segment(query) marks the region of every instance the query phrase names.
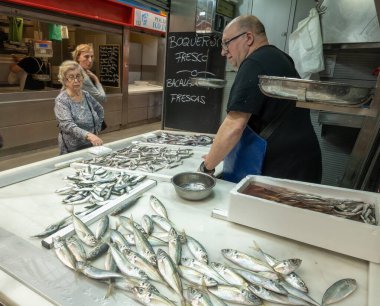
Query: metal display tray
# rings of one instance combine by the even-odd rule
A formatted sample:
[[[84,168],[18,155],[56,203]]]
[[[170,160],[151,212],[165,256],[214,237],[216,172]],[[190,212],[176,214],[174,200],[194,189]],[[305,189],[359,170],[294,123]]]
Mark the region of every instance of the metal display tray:
[[[370,100],[372,93],[372,88],[353,86],[348,84],[299,79],[282,77],[278,77],[261,75],[259,78],[259,87],[264,94],[271,97],[309,102],[324,103],[337,106],[354,107],[358,107]]]

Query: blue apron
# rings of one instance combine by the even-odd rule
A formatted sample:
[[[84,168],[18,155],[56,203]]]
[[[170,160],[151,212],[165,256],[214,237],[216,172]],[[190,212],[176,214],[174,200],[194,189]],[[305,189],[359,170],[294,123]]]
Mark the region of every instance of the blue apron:
[[[225,158],[223,165],[223,179],[232,182],[236,183],[248,175],[261,175],[267,146],[267,141],[256,133],[247,125],[240,139],[240,140]]]

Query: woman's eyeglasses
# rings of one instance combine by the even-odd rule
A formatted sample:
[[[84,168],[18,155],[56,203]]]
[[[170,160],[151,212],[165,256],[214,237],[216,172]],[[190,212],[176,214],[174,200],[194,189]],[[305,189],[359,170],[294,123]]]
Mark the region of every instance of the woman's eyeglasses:
[[[228,49],[228,45],[234,40],[235,40],[240,37],[247,33],[248,32],[244,32],[242,33],[237,35],[228,40],[221,43],[221,48],[222,46],[223,50],[227,51]]]
[[[83,77],[81,74],[77,74],[79,75],[69,75],[65,78],[69,81],[72,82],[75,80],[82,81]]]

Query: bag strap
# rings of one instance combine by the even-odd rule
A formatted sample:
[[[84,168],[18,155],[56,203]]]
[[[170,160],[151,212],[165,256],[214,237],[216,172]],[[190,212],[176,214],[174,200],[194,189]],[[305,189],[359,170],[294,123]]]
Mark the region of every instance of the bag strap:
[[[284,120],[286,116],[290,111],[292,109],[292,105],[289,103],[283,110],[279,112],[271,122],[261,131],[259,135],[263,138],[267,140],[271,136],[275,129],[277,129],[281,124]]]
[[[88,102],[86,94],[83,91],[83,94],[85,98],[86,104],[88,105],[92,118],[94,130],[94,133],[97,134],[96,128],[95,121],[93,113],[93,109],[89,102]]]

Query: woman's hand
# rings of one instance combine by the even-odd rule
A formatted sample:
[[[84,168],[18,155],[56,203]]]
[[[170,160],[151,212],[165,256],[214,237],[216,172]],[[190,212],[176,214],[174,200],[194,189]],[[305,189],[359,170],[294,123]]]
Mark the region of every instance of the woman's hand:
[[[97,135],[90,133],[88,133],[86,137],[87,140],[90,141],[93,146],[99,146],[103,144],[103,143],[102,139],[97,136]]]
[[[88,75],[93,82],[97,84],[98,83],[100,83],[98,78],[92,71],[88,70],[86,70],[87,75]]]

